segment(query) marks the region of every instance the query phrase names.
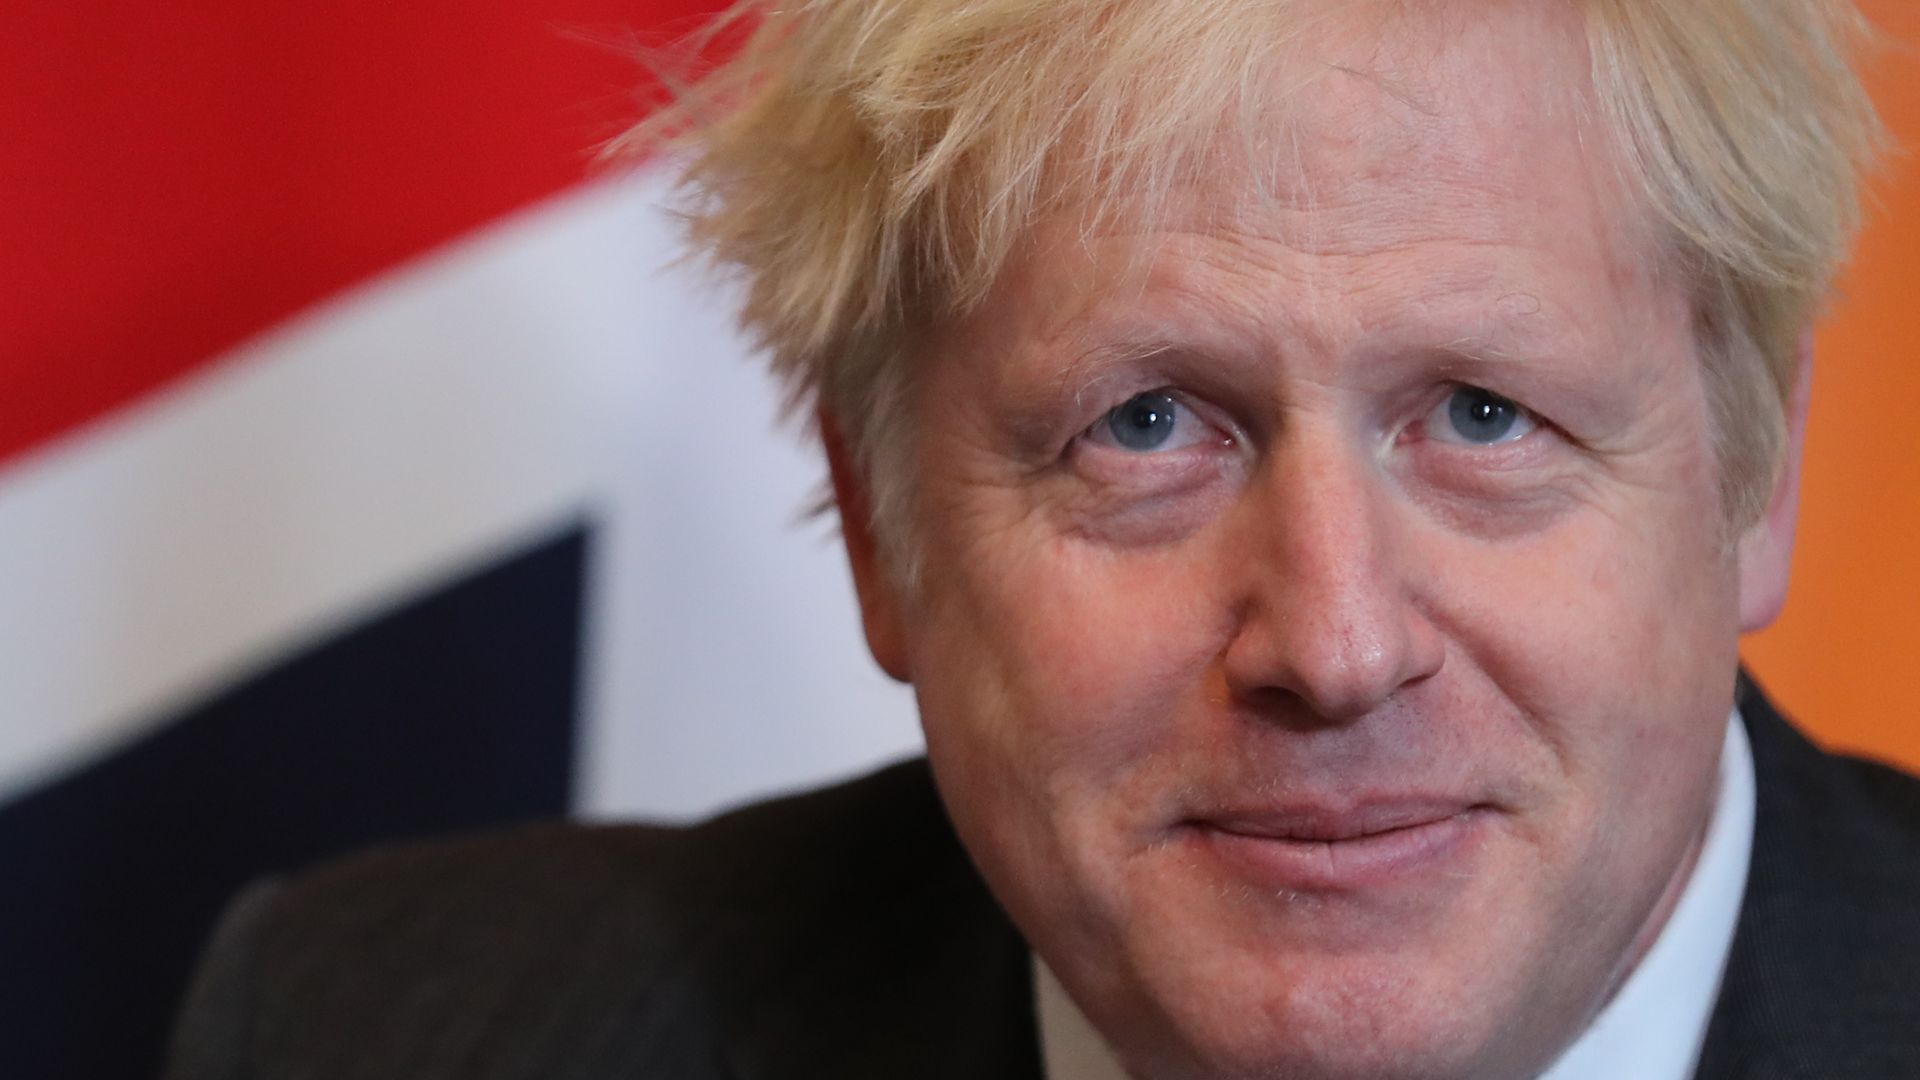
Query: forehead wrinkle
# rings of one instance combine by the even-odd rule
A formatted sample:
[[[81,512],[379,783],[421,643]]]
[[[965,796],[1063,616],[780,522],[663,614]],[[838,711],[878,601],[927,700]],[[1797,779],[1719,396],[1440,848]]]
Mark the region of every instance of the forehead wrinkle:
[[[1626,327],[1596,324],[1540,274],[1558,275],[1559,265],[1540,265],[1550,254],[1518,239],[1441,235],[1369,249],[1365,254],[1303,258],[1280,237],[1182,227],[1157,236],[1117,235],[1062,251],[1077,267],[1037,276],[1072,293],[1036,349],[1051,356],[1086,353],[1088,361],[1061,375],[1093,384],[1104,369],[1170,349],[1227,355],[1320,349],[1336,352],[1366,336],[1399,348],[1439,350],[1474,342],[1485,359],[1572,357],[1614,348]],[[1369,265],[1367,254],[1430,246],[1435,254],[1380,280],[1359,272]],[[1647,286],[1646,268],[1613,257],[1616,284],[1624,290]],[[1379,299],[1356,305],[1334,302],[1372,292]],[[1462,251],[1489,251],[1489,259],[1461,260]],[[1115,265],[1131,267],[1136,274],[1115,274]]]
[[[1347,354],[1368,340],[1397,342],[1390,351],[1443,353],[1451,341],[1463,352],[1472,341],[1483,355],[1492,355],[1494,339],[1552,339],[1551,328],[1534,333],[1498,308],[1504,299],[1527,294],[1511,291],[1472,303],[1471,314],[1446,301],[1485,295],[1492,272],[1484,266],[1461,270],[1455,261],[1443,261],[1435,272],[1401,276],[1413,286],[1408,295],[1389,294],[1376,304],[1354,305],[1338,298],[1396,288],[1396,283],[1348,279],[1345,272],[1321,273],[1317,262],[1257,253],[1264,244],[1246,237],[1190,234],[1177,244],[1157,246],[1160,254],[1132,287],[1081,289],[1081,299],[1057,325],[1022,348],[1054,397],[1069,392],[1078,403],[1113,372],[1170,352],[1204,358],[1212,366],[1258,360],[1262,366],[1292,356]],[[1537,297],[1527,296],[1524,315],[1539,312]],[[1502,358],[1537,351],[1523,346],[1518,352],[1498,351]],[[1096,283],[1105,276],[1093,271],[1087,277]]]
[[[1563,334],[1573,326],[1534,327],[1545,306],[1532,288],[1527,259],[1535,257],[1524,245],[1451,236],[1399,241],[1373,248],[1361,255],[1307,256],[1290,248],[1274,253],[1258,253],[1264,239],[1205,237],[1213,242],[1188,245],[1156,266],[1149,292],[1165,300],[1174,321],[1207,321],[1215,332],[1224,325],[1237,335],[1255,334],[1265,346],[1288,340],[1299,346],[1337,352],[1369,336],[1405,336],[1429,344],[1446,336],[1488,336],[1491,330],[1503,330],[1508,338]],[[1397,268],[1389,277],[1366,272],[1379,265],[1368,256],[1432,248],[1435,257]],[[1474,250],[1494,252],[1493,259],[1462,261],[1461,253]],[[1159,305],[1148,301],[1132,308],[1153,313]],[[1509,250],[1521,255],[1521,262],[1496,257]],[[1565,312],[1560,321],[1578,322],[1577,312]]]

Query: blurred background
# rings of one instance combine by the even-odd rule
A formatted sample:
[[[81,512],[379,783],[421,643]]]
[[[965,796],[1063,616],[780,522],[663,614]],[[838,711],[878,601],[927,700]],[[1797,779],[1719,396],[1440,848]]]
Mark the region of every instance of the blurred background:
[[[917,747],[910,696],[867,661],[831,528],[800,516],[821,472],[794,432],[776,428],[776,397],[730,329],[728,292],[679,265],[660,176],[597,167],[593,152],[656,101],[633,56],[687,32],[715,3],[692,0],[497,0],[484,4],[342,0],[319,8],[202,0],[169,4],[25,2],[0,16],[0,967],[0,1076],[119,1079],[152,1075],[181,984],[217,910],[241,883],[369,843],[549,816],[690,818],[751,796],[852,773]],[[1783,621],[1743,650],[1758,678],[1824,742],[1920,767],[1920,612],[1920,442],[1913,417],[1920,400],[1920,164],[1904,153],[1883,171],[1862,250],[1821,333],[1795,586]],[[1920,146],[1920,5],[1873,0],[1863,5],[1890,39],[1871,82],[1902,144]]]

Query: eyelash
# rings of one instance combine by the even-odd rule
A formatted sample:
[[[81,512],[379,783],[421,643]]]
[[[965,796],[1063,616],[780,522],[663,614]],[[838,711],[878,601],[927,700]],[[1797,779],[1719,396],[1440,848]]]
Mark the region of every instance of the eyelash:
[[[1472,452],[1484,458],[1500,453],[1515,457],[1516,449],[1532,443],[1537,435],[1559,431],[1550,420],[1518,399],[1474,382],[1450,381],[1442,384],[1411,421],[1399,428],[1398,442],[1410,436],[1460,452]],[[1063,451],[1070,452],[1083,445],[1094,445],[1114,454],[1142,460],[1171,457],[1179,450],[1215,444],[1210,439],[1197,439],[1172,449],[1134,449],[1118,444],[1108,426],[1120,410],[1140,398],[1155,395],[1166,396],[1179,410],[1177,417],[1187,425],[1199,424],[1221,433],[1217,446],[1227,448],[1243,444],[1246,438],[1241,429],[1217,409],[1176,386],[1165,384],[1129,392],[1096,415],[1093,420],[1076,430]],[[1461,391],[1476,393],[1515,409],[1515,423],[1525,426],[1519,434],[1483,443],[1460,437],[1457,432],[1435,431],[1436,426],[1447,424],[1446,410]]]
[[[1229,448],[1243,441],[1239,429],[1216,408],[1173,385],[1162,385],[1131,392],[1100,412],[1094,419],[1076,432],[1071,445],[1091,444],[1121,454],[1143,458],[1169,456],[1179,451],[1198,447]],[[1110,426],[1121,411],[1142,398],[1164,397],[1172,407],[1176,428],[1172,437],[1186,439],[1179,446],[1147,449],[1130,448],[1120,442]],[[1208,437],[1207,431],[1215,433],[1217,437]]]

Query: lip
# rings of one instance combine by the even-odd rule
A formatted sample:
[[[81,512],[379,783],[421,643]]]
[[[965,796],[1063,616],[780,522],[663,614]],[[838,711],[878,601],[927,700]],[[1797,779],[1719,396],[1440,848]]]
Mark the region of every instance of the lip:
[[[1488,805],[1436,799],[1378,800],[1343,809],[1307,806],[1225,810],[1203,814],[1180,823],[1182,838],[1203,856],[1222,863],[1229,874],[1279,892],[1324,893],[1378,889],[1406,883],[1448,868],[1465,857],[1486,825],[1492,809]]]

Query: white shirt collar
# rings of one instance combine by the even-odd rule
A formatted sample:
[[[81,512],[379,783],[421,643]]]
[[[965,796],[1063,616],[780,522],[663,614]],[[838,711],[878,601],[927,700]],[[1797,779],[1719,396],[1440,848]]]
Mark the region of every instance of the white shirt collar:
[[[1752,845],[1755,809],[1754,765],[1745,730],[1737,709],[1729,719],[1721,760],[1717,800],[1696,864],[1665,928],[1614,997],[1540,1080],[1684,1080],[1693,1075],[1731,945],[1745,887]],[[1033,957],[1035,1004],[1045,1075],[1050,1080],[1126,1080],[1127,1075],[1108,1045],[1078,1008],[1044,962]]]

